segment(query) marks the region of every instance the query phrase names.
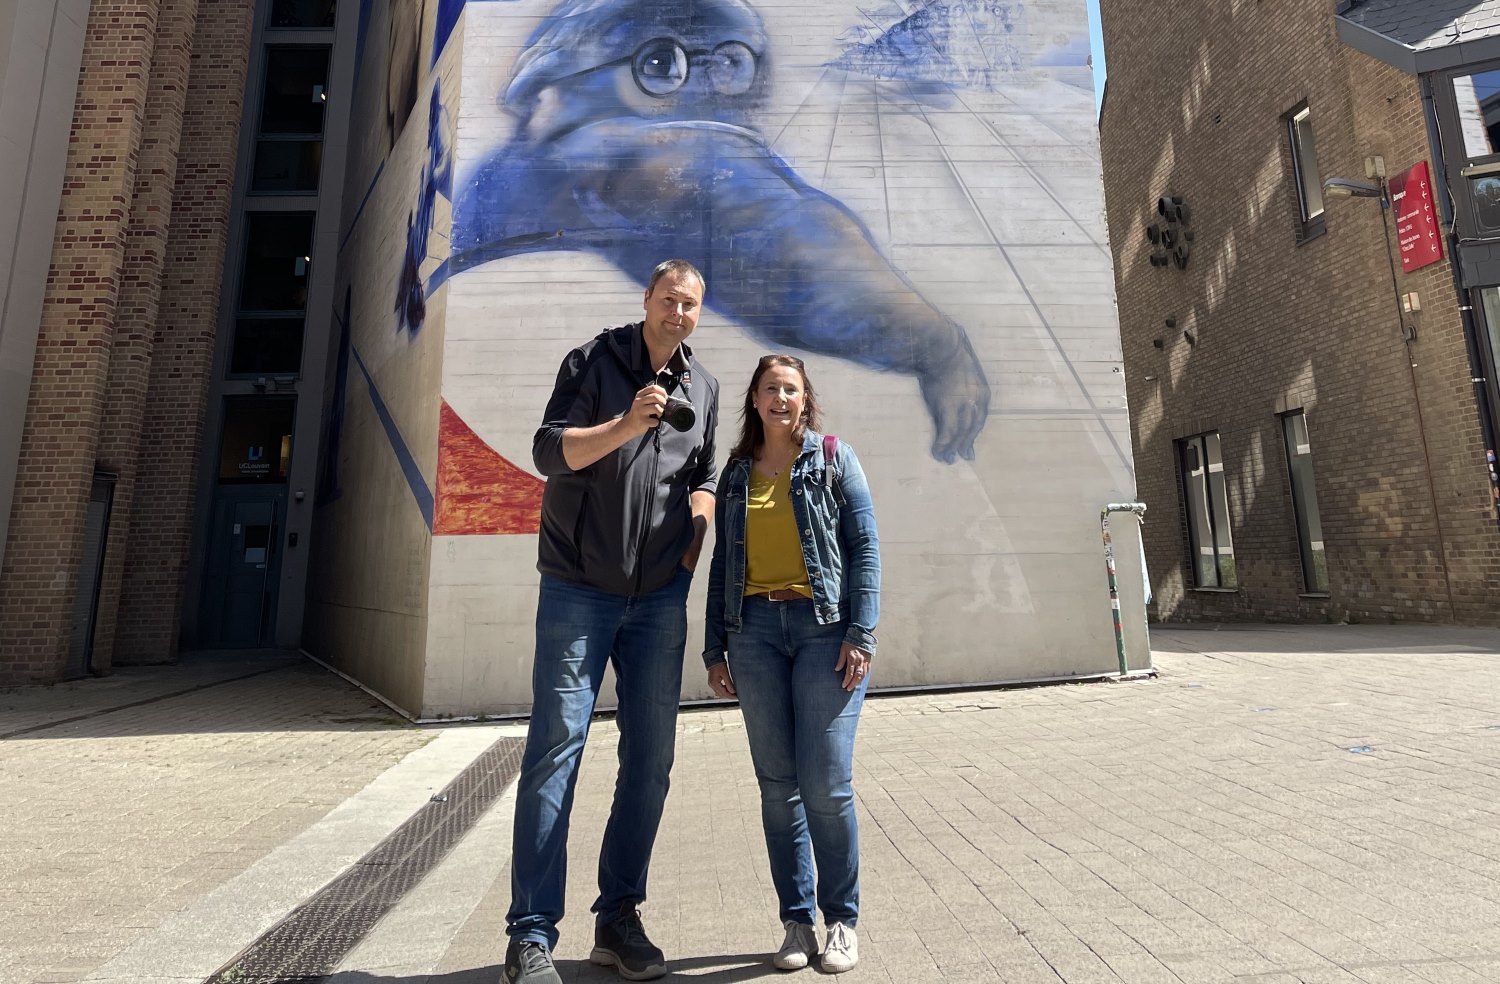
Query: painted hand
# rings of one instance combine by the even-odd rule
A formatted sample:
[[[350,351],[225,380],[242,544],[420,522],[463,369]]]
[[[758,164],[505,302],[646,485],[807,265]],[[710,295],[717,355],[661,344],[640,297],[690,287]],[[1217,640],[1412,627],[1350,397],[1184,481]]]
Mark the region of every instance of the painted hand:
[[[932,448],[933,457],[951,465],[956,455],[971,461],[975,456],[974,441],[987,422],[991,391],[979,362],[966,338],[951,360],[922,374],[920,380],[922,395],[934,422],[935,432]]]

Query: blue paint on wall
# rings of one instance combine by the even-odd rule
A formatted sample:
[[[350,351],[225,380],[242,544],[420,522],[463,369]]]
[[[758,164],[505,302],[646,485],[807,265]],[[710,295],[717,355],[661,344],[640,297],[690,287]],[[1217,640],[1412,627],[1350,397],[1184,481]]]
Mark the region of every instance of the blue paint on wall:
[[[904,8],[887,24],[862,25],[848,35],[855,41],[831,64],[842,69],[879,78],[939,85],[944,87],[994,89],[1022,65],[1021,49],[1016,39],[1024,18],[1024,5],[1014,0],[931,0],[909,12]]]
[[[974,440],[986,422],[991,390],[963,329],[928,302],[887,258],[853,210],[812,186],[772,151],[753,123],[769,89],[770,48],[758,14],[745,0],[564,0],[536,30],[518,59],[501,103],[517,118],[513,137],[455,189],[451,259],[426,287],[429,294],[450,276],[496,258],[545,250],[586,250],[603,256],[644,285],[655,262],[673,255],[689,259],[706,273],[709,303],[770,345],[827,353],[879,370],[915,375],[934,423],[933,455],[945,461],[974,455]]]
[[[428,253],[428,243],[434,222],[438,196],[451,200],[453,175],[451,145],[448,133],[449,118],[441,100],[439,82],[434,81],[430,96],[427,135],[428,154],[422,170],[418,203],[407,219],[407,240],[395,305],[398,318],[398,329],[404,329],[413,336],[419,331],[425,318],[425,293],[419,270]]]
[[[370,399],[429,532],[433,527],[434,505],[433,495],[394,419],[380,395],[377,387],[369,371],[357,350],[351,346],[350,351],[366,382]]]

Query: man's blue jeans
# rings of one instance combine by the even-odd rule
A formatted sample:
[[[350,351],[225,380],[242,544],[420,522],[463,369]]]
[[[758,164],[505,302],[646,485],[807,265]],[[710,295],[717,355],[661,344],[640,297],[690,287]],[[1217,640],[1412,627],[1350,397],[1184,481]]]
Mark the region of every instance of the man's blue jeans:
[[[781,920],[815,924],[815,901],[827,922],[857,923],[859,904],[859,844],[852,781],[852,757],[858,720],[869,676],[853,691],[842,689],[843,673],[834,670],[848,627],[847,620],[819,626],[812,601],[774,602],[749,596],[744,599],[742,629],[729,635],[728,663],[745,721],[752,760],[761,792],[762,815],[773,883],[777,892]]]
[[[567,836],[579,763],[607,662],[616,668],[619,770],[611,813],[602,844],[598,874],[600,893],[592,911],[613,914],[622,903],[644,901],[649,862],[669,784],[686,636],[686,598],[692,575],[683,568],[665,588],[634,598],[607,593],[543,574],[541,581],[533,678],[534,702],[517,791],[512,854],[512,903],[507,919],[509,936],[555,945],[564,911]]]

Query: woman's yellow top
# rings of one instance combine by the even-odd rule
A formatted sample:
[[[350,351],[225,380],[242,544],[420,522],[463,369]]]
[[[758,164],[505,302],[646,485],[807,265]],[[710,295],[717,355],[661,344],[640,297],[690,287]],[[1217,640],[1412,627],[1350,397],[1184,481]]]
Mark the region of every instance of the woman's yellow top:
[[[809,598],[812,594],[791,499],[791,468],[790,463],[776,478],[768,478],[751,469],[749,481],[745,534],[746,560],[745,594],[790,588]]]

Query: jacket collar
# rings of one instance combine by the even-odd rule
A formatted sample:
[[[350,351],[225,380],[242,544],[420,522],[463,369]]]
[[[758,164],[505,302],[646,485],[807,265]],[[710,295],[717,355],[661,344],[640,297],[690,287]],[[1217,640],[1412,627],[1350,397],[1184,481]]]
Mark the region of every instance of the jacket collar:
[[[649,353],[644,340],[644,321],[625,325],[610,332],[610,340],[613,351],[632,372],[644,378],[654,376],[654,367],[650,365]],[[684,341],[677,348],[669,359],[665,369],[675,376],[680,376],[691,369],[693,354],[691,347]]]
[[[821,453],[821,446],[824,435],[809,428],[805,430],[801,449],[793,464],[813,453]],[[731,458],[731,464],[747,476],[750,470],[752,459],[748,457]]]

